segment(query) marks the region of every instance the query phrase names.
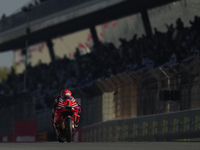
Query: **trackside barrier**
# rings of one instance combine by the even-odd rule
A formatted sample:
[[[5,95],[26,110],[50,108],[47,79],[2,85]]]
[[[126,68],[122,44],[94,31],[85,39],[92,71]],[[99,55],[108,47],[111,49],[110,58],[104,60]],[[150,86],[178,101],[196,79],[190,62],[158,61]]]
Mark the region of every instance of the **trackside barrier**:
[[[181,141],[181,139],[187,139],[196,138],[200,137],[200,108],[195,110],[190,110],[172,113],[165,114],[153,115],[141,117],[125,119],[121,119],[103,122],[88,126],[82,128],[82,142],[120,142],[127,141],[125,142],[132,141]]]
[[[41,132],[37,134],[37,140],[38,142],[42,142],[47,141],[47,132]]]
[[[74,134],[73,138],[73,142],[81,142],[82,140],[82,129],[80,128],[78,128]]]
[[[12,141],[17,142],[36,142],[37,140],[37,121],[15,121],[14,134],[13,138],[15,139]]]
[[[12,133],[2,134],[0,134],[0,142],[36,142],[37,140],[37,122],[35,121],[15,121],[14,123],[14,127],[12,128],[14,128]]]
[[[13,142],[13,134],[11,133],[7,134],[4,134],[0,135],[0,142]]]
[[[37,122],[33,120],[35,120],[34,107],[35,107],[31,96],[28,92],[25,92],[21,93],[16,93],[12,95],[8,96],[2,96],[0,99],[1,100],[0,111],[1,115],[0,116],[1,123],[0,128],[0,142],[35,142],[36,140],[37,126]]]
[[[55,132],[54,131],[50,131],[48,132],[43,132],[38,134],[38,141],[58,141],[56,137],[57,137]],[[77,128],[76,132],[75,132],[73,137],[72,140],[74,142],[82,142],[82,128]]]
[[[56,134],[54,131],[49,131],[47,134],[47,141],[57,141]]]
[[[200,108],[200,63],[199,57],[197,57],[191,62],[185,62],[174,64],[170,64],[168,63],[158,68],[152,69],[142,69],[137,71],[127,72],[111,76],[103,80],[98,80],[81,88],[82,94],[81,100],[82,104],[82,111],[81,116],[82,122],[82,126],[86,126],[100,122],[103,122],[116,119],[124,119],[138,117],[138,116],[153,115],[172,112],[176,112],[186,110],[191,110]]]

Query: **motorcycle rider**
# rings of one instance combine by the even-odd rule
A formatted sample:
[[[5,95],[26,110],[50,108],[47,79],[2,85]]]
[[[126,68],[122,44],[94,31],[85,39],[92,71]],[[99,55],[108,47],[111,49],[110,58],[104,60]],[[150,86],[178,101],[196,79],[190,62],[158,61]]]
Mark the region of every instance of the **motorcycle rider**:
[[[82,106],[78,103],[77,103],[75,99],[72,95],[71,91],[68,89],[63,89],[60,94],[56,97],[52,106],[52,125],[54,130],[55,130],[54,117],[55,112],[56,108],[58,105],[59,100],[64,101],[67,99],[70,99],[72,102],[72,106],[75,105],[79,104],[77,105],[80,107]],[[78,126],[77,121],[76,123],[75,121],[74,125],[77,129]],[[76,118],[75,118],[76,121],[80,119]]]

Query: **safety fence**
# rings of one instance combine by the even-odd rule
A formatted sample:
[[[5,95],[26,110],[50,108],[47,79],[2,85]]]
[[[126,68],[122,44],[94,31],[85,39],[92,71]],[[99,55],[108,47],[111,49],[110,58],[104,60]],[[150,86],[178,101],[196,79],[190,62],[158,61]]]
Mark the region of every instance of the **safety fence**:
[[[27,121],[34,120],[35,118],[35,107],[32,98],[29,93],[26,92],[14,94],[11,96],[1,96],[0,99],[0,121],[1,119],[0,128],[0,134],[9,134],[14,132],[15,125],[14,125],[16,120],[17,122],[18,120],[22,121],[26,120]]]
[[[180,141],[184,139],[191,139],[200,138],[200,108],[195,110],[189,110],[180,112],[163,114],[146,116],[142,117],[133,118],[125,119],[120,119],[99,123],[82,128],[82,132],[81,137],[82,142],[107,142],[140,141]]]
[[[199,77],[200,69],[200,64],[199,57],[198,57],[192,61],[187,61],[180,63],[176,64],[172,64],[168,63],[156,69],[142,69],[136,72],[130,72],[119,74],[115,76],[112,76],[104,80],[100,80],[92,83],[82,88],[78,90],[82,92],[80,96],[82,105],[82,111],[81,118],[82,126],[85,126],[96,123],[116,119],[121,119],[141,116],[164,113],[200,108],[200,81]]]
[[[143,136],[139,137],[144,131],[142,130],[143,126],[147,126],[148,130],[148,139],[150,136],[150,131],[152,128],[152,123],[154,120],[155,126],[159,126],[157,131],[161,132],[161,127],[165,122],[167,127],[171,130],[171,127],[175,118],[169,120],[162,118],[170,116],[168,113],[183,111],[183,113],[173,113],[173,116],[178,115],[178,120],[181,121],[186,117],[190,120],[191,127],[199,123],[199,115],[195,114],[195,121],[194,117],[185,115],[190,113],[194,109],[200,108],[200,94],[199,90],[200,82],[199,78],[200,68],[200,64],[199,57],[198,57],[192,61],[183,62],[178,64],[166,64],[156,69],[142,69],[135,72],[127,72],[112,76],[104,80],[98,80],[82,88],[70,89],[72,91],[73,95],[82,105],[82,110],[79,127],[83,127],[83,141],[96,140],[96,134],[100,134],[107,137],[107,131],[109,135],[112,130],[112,140],[116,138],[114,130],[120,130],[120,134],[126,129],[128,133],[127,139],[132,140],[141,140]],[[55,135],[51,126],[51,112],[50,108],[39,111],[35,111],[35,105],[33,100],[29,93],[22,93],[7,97],[1,97],[0,114],[1,123],[0,126],[0,134],[9,134],[14,132],[14,121],[19,120],[35,120],[37,121],[39,136],[41,140],[48,139],[55,139]],[[137,138],[128,138],[130,133],[134,131],[133,128],[139,128],[134,132],[137,132],[138,136]],[[194,136],[198,130],[192,128],[188,131],[194,132]],[[184,135],[191,136],[187,132],[183,132]],[[91,128],[87,126],[92,124],[96,124]],[[153,115],[152,117],[148,117],[147,115]],[[140,118],[145,118],[148,120],[143,120]],[[159,122],[159,117],[163,121]],[[182,124],[180,123],[180,128],[182,128]],[[117,140],[119,141],[123,140],[123,138]],[[199,110],[195,112],[199,114]],[[163,114],[161,115],[155,116],[158,114]],[[180,132],[177,132],[177,137],[178,135]],[[176,134],[172,133],[174,137]],[[160,135],[154,137],[159,137]]]

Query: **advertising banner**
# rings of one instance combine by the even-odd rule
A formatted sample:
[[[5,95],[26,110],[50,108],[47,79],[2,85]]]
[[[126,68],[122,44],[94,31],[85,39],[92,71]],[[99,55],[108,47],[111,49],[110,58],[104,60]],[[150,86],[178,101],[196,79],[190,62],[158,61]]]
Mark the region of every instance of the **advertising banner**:
[[[41,132],[37,134],[37,140],[38,142],[42,142],[47,141],[47,132]]]
[[[81,136],[82,138],[82,129],[80,128],[79,130],[78,128],[74,134],[73,139],[74,142],[81,142],[82,141]]]
[[[35,121],[15,121],[14,139],[14,142],[36,142],[37,140],[37,122]]]
[[[13,142],[13,134],[9,133],[11,134],[6,134],[0,135],[0,142]]]

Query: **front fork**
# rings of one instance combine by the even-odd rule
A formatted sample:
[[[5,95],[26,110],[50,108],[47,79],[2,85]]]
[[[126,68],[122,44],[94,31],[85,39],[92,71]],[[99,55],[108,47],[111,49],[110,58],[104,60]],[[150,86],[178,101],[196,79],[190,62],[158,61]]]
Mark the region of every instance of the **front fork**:
[[[68,115],[67,117],[63,119],[61,117],[62,123],[62,127],[61,125],[62,129],[65,129],[65,119],[70,118],[68,119],[72,119],[72,127],[73,131],[75,131],[74,128],[75,130],[74,123],[74,118],[73,120],[72,116]]]

